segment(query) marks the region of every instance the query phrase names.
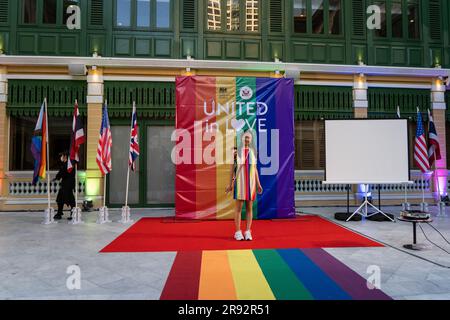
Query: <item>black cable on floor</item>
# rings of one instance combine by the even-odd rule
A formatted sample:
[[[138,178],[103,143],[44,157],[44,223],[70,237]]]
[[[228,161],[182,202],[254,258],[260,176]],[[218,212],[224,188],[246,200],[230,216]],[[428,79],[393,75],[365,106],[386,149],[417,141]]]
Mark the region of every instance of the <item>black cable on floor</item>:
[[[450,243],[443,235],[438,229],[431,224],[427,224],[434,229],[449,245]]]
[[[386,246],[401,252],[409,255],[427,262],[446,269],[450,269],[450,266],[443,265],[438,262],[430,260],[402,249],[389,244],[383,241],[381,241],[370,236],[364,234],[356,230],[350,228],[346,226],[339,224],[332,220],[326,217],[318,215],[319,214],[312,214],[310,215],[315,215],[323,218],[337,225],[347,229],[356,233],[360,235],[368,238],[372,240],[380,243]]]
[[[426,240],[432,244],[436,247],[440,249],[448,254],[450,254],[450,252],[441,247],[429,239],[423,229],[420,223],[418,224]]]

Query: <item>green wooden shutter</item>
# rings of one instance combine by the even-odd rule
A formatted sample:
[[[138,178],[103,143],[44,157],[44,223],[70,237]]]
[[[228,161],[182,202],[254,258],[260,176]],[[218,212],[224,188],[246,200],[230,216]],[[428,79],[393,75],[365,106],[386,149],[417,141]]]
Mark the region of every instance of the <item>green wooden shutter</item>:
[[[4,24],[8,23],[8,0],[0,0],[0,23]]]
[[[182,27],[185,30],[194,30],[195,28],[196,8],[196,1],[194,0],[183,0],[182,9],[183,14]]]
[[[62,81],[58,80],[9,80],[8,85],[8,99],[7,110],[8,114],[16,116],[35,116],[39,114],[40,108],[45,98],[47,98],[49,115],[62,117],[71,116],[73,112],[75,99],[77,98],[81,114],[86,114],[86,109],[87,85],[86,81],[70,80],[66,80]]]
[[[356,37],[363,37],[365,34],[366,25],[365,16],[365,10],[364,1],[362,0],[352,0],[352,28],[353,36]]]
[[[302,140],[301,145],[301,161],[300,165],[303,170],[311,170],[315,169],[314,153],[314,149],[315,141],[312,139],[308,140]]]
[[[325,146],[324,121],[316,120],[307,120],[298,122],[297,129],[299,134],[296,139],[297,146],[296,157],[298,158],[297,163],[297,168],[301,170],[317,170],[325,168]]]
[[[104,90],[105,98],[108,102],[108,106],[110,114],[115,117],[127,117],[131,116],[131,107],[134,100],[136,103],[138,115],[145,118],[160,119],[174,119],[175,115],[175,83],[171,82],[126,82],[106,81],[104,85]]]
[[[103,26],[104,22],[104,5],[103,0],[90,0],[89,13],[90,11],[90,25],[93,26]]]
[[[319,126],[318,130],[318,134],[316,138],[316,141],[318,141],[319,155],[318,164],[321,169],[325,168],[326,162],[325,164],[326,159],[325,154],[325,123],[323,120],[316,124]]]
[[[295,100],[295,119],[300,120],[338,119],[346,119],[353,118],[353,108],[352,87],[339,87],[299,86],[295,86],[295,92],[294,96]]]
[[[402,118],[409,118],[416,119],[417,115],[416,111],[417,107],[422,111],[422,115],[426,120],[428,117],[426,110],[430,109],[430,91],[425,89],[415,89],[381,88],[369,88],[368,93],[368,102],[369,106],[368,108],[369,118],[397,118],[397,108],[399,105]]]
[[[430,32],[430,36],[432,40],[441,40],[441,9],[440,2],[438,1],[430,1],[429,6],[429,10]]]
[[[268,0],[270,1],[269,6],[269,14],[270,28],[270,32],[275,33],[279,33],[283,32],[283,1],[281,0]]]

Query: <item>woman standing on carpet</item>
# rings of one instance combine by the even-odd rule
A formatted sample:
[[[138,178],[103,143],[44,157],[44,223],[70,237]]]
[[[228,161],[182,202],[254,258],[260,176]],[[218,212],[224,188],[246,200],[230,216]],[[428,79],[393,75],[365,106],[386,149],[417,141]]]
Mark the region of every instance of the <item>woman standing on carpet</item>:
[[[235,162],[231,171],[231,179],[230,184],[226,190],[227,193],[234,191],[234,198],[236,201],[235,222],[236,230],[234,238],[239,241],[244,240],[252,240],[251,228],[253,217],[253,203],[256,199],[256,191],[260,194],[264,191],[261,186],[257,169],[257,157],[252,144],[253,138],[252,132],[248,131],[243,134],[242,139],[243,146],[237,153],[235,150]],[[241,228],[241,214],[244,201],[246,204],[246,209],[247,227],[243,236]]]

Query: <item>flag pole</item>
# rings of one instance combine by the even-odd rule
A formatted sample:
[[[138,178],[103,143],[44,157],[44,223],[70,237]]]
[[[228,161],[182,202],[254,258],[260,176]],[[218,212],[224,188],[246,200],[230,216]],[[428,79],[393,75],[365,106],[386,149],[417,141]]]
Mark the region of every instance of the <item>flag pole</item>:
[[[47,182],[47,186],[48,206],[49,211],[51,207],[50,185],[50,172],[49,159],[50,161],[49,154],[49,133],[48,135],[49,130],[48,115],[48,111],[47,98],[44,98],[45,112],[46,120],[45,118],[46,126],[46,158]]]
[[[437,186],[438,192],[438,197],[440,203],[441,201],[441,197],[440,188],[439,177],[438,172],[436,166],[435,167],[434,174]]]
[[[405,182],[404,186],[405,196],[405,205],[407,202],[407,185]]]
[[[422,201],[423,199],[422,203],[425,203],[425,184],[424,173],[422,173]]]
[[[103,206],[105,209],[106,205],[106,186],[107,180],[107,176],[105,173],[104,178],[104,188],[103,192],[104,190],[103,194],[104,192],[103,202]]]
[[[78,162],[76,162],[75,165],[74,169],[75,171],[75,208],[78,208]],[[76,98],[75,100],[75,105],[79,106],[78,105],[78,102]],[[76,138],[76,132],[75,133],[75,140]],[[76,130],[76,128],[74,129]],[[69,157],[70,158],[70,154]],[[70,159],[68,160],[70,161]]]
[[[128,205],[129,187],[130,169],[129,156],[130,158],[130,149],[128,152],[128,162],[127,179],[126,190],[125,207],[129,206]],[[135,101],[133,101],[133,105],[131,118],[130,133],[129,140],[131,144],[132,131],[133,129],[133,114],[135,107]]]
[[[78,174],[77,167],[78,163],[75,163],[75,169],[74,167],[75,171],[75,208],[78,208]]]
[[[106,190],[107,178],[107,174],[105,174],[104,177],[104,186],[103,186],[104,188],[103,192],[104,196],[103,201],[103,207],[106,208]],[[105,100],[105,106],[107,109],[107,100]]]
[[[126,192],[125,207],[129,206],[128,205],[128,201],[129,185],[130,169],[129,165],[128,167],[127,174],[127,179]]]

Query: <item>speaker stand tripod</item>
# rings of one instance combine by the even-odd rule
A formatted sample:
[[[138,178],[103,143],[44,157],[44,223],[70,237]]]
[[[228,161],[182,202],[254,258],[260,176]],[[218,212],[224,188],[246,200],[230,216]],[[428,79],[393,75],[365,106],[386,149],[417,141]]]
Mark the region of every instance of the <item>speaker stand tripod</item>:
[[[358,214],[365,218],[368,218],[375,215],[379,213],[383,215],[389,219],[390,221],[394,222],[396,221],[387,215],[382,211],[371,203],[369,202],[368,197],[368,189],[369,185],[364,185],[365,187],[365,200],[353,213],[346,221],[347,222],[351,220],[356,214]],[[369,213],[369,206],[373,208],[376,212],[374,213]]]

